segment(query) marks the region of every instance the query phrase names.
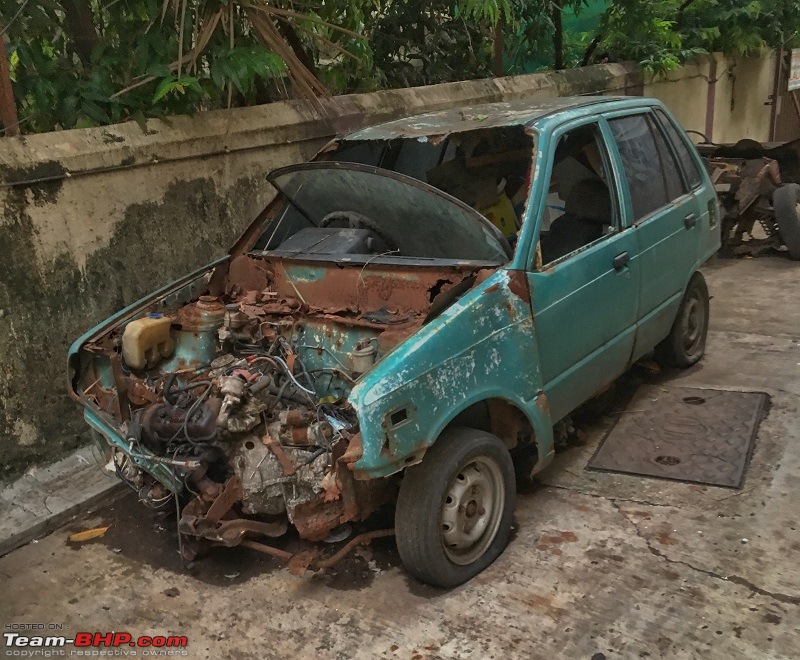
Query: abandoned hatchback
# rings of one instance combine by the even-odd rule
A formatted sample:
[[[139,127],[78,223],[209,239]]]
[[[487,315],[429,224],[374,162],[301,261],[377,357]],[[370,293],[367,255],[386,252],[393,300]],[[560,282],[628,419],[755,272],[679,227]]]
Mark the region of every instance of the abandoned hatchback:
[[[514,468],[540,472],[553,457],[553,425],[600,391],[648,351],[676,367],[692,365],[703,355],[709,315],[708,291],[698,268],[719,246],[718,210],[713,188],[693,146],[662,105],[649,99],[562,98],[434,113],[366,129],[328,145],[312,163],[283,168],[268,175],[277,194],[226,257],[132,305],[77,340],[70,353],[71,385],[88,422],[110,448],[109,466],[149,507],[178,506],[182,554],[191,558],[208,545],[246,546],[286,559],[294,570],[324,567],[357,544],[393,530],[375,530],[356,535],[332,558],[308,550],[292,554],[265,539],[285,536],[291,525],[303,540],[341,539],[378,508],[396,501],[394,533],[403,563],[411,574],[434,585],[453,586],[473,577],[498,557],[508,541],[515,501]]]

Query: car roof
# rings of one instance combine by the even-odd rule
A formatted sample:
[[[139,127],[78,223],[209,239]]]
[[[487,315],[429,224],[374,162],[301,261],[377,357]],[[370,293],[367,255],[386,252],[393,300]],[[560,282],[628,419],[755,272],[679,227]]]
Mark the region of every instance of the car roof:
[[[533,100],[524,100],[476,105],[465,108],[455,108],[422,114],[396,120],[365,128],[345,136],[339,141],[380,141],[408,137],[413,138],[440,137],[453,133],[509,126],[518,126],[527,128],[542,118],[556,113],[590,106],[605,105],[622,101],[643,101],[642,97],[606,96],[584,96],[580,97],[561,97]]]

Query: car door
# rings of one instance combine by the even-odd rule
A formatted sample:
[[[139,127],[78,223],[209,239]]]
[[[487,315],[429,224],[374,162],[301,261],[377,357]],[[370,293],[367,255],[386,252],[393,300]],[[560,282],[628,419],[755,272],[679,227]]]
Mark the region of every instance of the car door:
[[[626,201],[634,227],[638,248],[640,267],[639,319],[632,359],[636,361],[669,333],[685,288],[697,259],[702,224],[707,215],[676,155],[676,147],[668,140],[665,128],[650,109],[636,114],[607,117],[624,174]],[[692,182],[701,180],[697,171]]]
[[[570,124],[557,130],[550,141],[546,194],[541,196],[535,257],[528,274],[543,384],[553,421],[559,420],[627,369],[633,345],[638,308],[639,268],[636,240],[632,230],[626,223],[619,188],[621,169],[613,163],[607,145],[610,135],[604,120],[593,120]],[[588,216],[590,225],[608,214],[599,236],[588,228],[585,234],[572,236],[565,228],[574,219],[582,233]]]

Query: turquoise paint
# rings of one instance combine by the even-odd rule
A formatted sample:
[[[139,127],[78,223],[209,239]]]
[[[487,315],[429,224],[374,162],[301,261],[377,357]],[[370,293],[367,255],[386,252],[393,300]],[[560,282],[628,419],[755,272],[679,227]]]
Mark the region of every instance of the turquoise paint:
[[[501,269],[396,348],[352,389],[350,400],[359,417],[364,453],[354,467],[362,475],[372,477],[385,476],[401,469],[410,461],[418,460],[418,454],[433,443],[444,428],[457,414],[472,404],[490,398],[503,398],[520,408],[528,417],[536,434],[540,456],[549,456],[552,445],[552,430],[535,401],[542,385],[530,305],[509,289],[509,271]],[[390,420],[391,413],[406,407],[409,412],[407,419],[394,427]]]
[[[104,355],[94,355],[93,358],[95,366],[100,382],[100,384],[103,388],[110,389],[115,387],[115,382],[110,359]]]
[[[292,338],[292,343],[297,349],[299,357],[310,373],[316,377],[316,389],[320,397],[346,398],[353,386],[353,381],[340,373],[352,376],[352,367],[349,355],[359,341],[373,340],[372,345],[377,347],[378,330],[369,328],[353,327],[344,328],[341,324],[307,320],[299,328],[295,328],[295,334]],[[381,358],[380,353],[376,352],[376,360]]]
[[[282,261],[281,264],[285,271],[288,279],[296,283],[298,282],[309,283],[323,280],[329,272],[325,267],[317,267],[305,265],[294,265],[286,261]]]
[[[173,329],[171,331],[175,347],[173,354],[168,360],[159,364],[159,369],[163,371],[171,371],[186,370],[190,365],[199,366],[208,365],[218,354],[218,341],[216,328],[197,332],[181,331]]]

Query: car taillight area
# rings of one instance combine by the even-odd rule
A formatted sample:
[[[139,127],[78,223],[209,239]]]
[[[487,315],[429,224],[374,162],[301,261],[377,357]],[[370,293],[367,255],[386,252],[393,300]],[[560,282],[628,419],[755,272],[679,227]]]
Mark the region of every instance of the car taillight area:
[[[154,303],[143,307],[136,317],[81,346],[73,386],[90,415],[107,420],[112,454],[108,465],[149,507],[179,506],[184,555],[193,556],[204,543],[237,545],[251,536],[281,537],[292,523],[304,539],[321,540],[343,522],[363,519],[395,495],[391,479],[359,480],[351,465],[361,456],[359,420],[347,396],[358,379],[426,321],[474,284],[479,266],[401,266],[394,264],[353,264],[289,260],[249,255],[234,258],[222,278],[213,277],[205,294],[173,306]]]

